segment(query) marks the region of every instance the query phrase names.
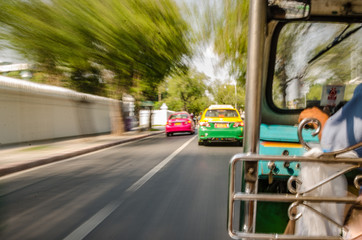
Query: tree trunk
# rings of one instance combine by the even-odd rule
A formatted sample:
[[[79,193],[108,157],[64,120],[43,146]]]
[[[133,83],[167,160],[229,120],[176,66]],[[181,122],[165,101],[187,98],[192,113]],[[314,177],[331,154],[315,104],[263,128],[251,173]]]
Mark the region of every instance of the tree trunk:
[[[124,130],[125,128],[122,113],[121,101],[120,101],[115,100],[110,103],[110,109],[111,127],[111,131],[113,135],[122,135],[123,132],[124,134]]]
[[[151,130],[152,128],[152,107],[149,107],[149,112],[150,110],[149,117],[149,123],[148,130]]]

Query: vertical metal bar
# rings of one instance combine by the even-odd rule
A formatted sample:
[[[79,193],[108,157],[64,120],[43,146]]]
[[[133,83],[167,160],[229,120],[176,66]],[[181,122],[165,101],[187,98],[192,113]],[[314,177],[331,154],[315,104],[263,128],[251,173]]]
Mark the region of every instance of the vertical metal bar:
[[[234,237],[235,237],[235,233],[233,229],[234,209],[234,205],[235,185],[235,165],[236,163],[235,158],[236,160],[235,156],[230,162],[229,167],[229,181],[228,186],[229,184],[228,197],[228,227],[227,225],[229,236]]]
[[[247,82],[246,85],[246,104],[245,109],[246,113],[245,118],[244,145],[244,152],[249,153],[258,153],[258,147],[260,130],[261,112],[263,64],[264,45],[266,33],[266,15],[267,1],[263,0],[250,0],[249,5],[249,25],[248,48]],[[245,182],[245,192],[251,194],[256,192],[257,184],[257,162],[245,162],[244,170]],[[247,201],[245,204],[244,226],[242,226],[243,231],[248,232],[254,232],[256,204],[256,201]]]
[[[244,140],[245,138],[244,152],[257,153],[258,149],[257,148],[259,139],[261,114],[262,80],[262,73],[263,53],[266,25],[266,0],[250,0],[249,21],[248,53],[248,57],[247,74],[245,110],[246,111],[245,122],[246,127],[244,133]]]

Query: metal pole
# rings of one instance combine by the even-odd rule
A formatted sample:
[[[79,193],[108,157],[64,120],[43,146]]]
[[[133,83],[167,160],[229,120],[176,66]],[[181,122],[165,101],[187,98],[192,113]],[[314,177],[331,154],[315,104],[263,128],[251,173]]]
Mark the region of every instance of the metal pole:
[[[258,146],[260,130],[261,112],[262,84],[263,54],[266,25],[266,0],[250,0],[249,20],[248,55],[247,75],[246,92],[246,100],[245,107],[246,115],[245,122],[246,128],[244,132],[245,145],[244,146],[244,152],[258,153]]]
[[[244,152],[249,153],[257,153],[259,140],[261,116],[262,80],[263,60],[266,25],[266,8],[267,2],[264,0],[250,0],[249,5],[249,15],[248,58],[247,72],[246,95],[246,103],[245,110],[246,112],[244,138]],[[244,167],[245,185],[245,192],[251,194],[255,193],[257,190],[257,173],[258,167],[256,162],[246,162]],[[246,201],[244,207],[245,214],[242,229],[246,232],[254,232],[256,206],[256,201]]]

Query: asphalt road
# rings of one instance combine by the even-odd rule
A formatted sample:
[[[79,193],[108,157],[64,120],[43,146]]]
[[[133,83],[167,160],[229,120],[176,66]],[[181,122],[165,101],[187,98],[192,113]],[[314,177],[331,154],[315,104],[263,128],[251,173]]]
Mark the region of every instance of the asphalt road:
[[[154,240],[178,239],[197,240],[229,239],[226,228],[227,184],[228,162],[235,153],[241,152],[241,147],[229,145],[198,146],[196,135],[178,135],[171,137],[158,135],[149,138],[121,145],[78,157],[0,178],[0,239],[111,239]]]

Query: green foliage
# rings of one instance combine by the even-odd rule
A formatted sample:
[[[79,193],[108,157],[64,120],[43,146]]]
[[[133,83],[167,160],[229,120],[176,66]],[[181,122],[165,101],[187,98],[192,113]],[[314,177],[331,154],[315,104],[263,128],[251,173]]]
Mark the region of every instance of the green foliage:
[[[273,90],[274,96],[280,96],[282,97],[275,102],[280,104],[279,107],[286,108],[287,106],[287,89],[288,85],[291,81],[296,80],[297,72],[293,72],[294,76],[288,76],[287,71],[287,66],[292,62],[292,58],[298,43],[296,39],[300,38],[302,35],[307,33],[311,25],[307,23],[300,23],[302,24],[294,25],[290,24],[285,26],[282,31],[278,40],[277,52],[275,69],[274,76]],[[284,47],[288,45],[290,47]],[[280,94],[275,94],[278,92]]]
[[[316,79],[320,73],[325,72],[330,72],[330,76],[326,83],[335,84],[343,84],[351,79],[351,73],[353,70],[351,69],[352,59],[357,57],[351,55],[351,53],[356,52],[360,45],[359,40],[361,36],[362,36],[360,30],[358,32],[353,34],[349,38],[344,40],[326,52],[313,62],[313,68],[317,68],[321,69],[317,74],[311,75],[308,81],[314,81],[313,77]],[[344,31],[346,25],[342,25],[337,28],[336,34],[331,37],[330,39],[326,39],[324,43],[323,41],[320,46],[313,51],[313,56],[317,54],[320,50],[324,49],[327,45],[333,42],[336,36]],[[359,24],[353,24],[345,31],[349,31],[359,26]]]
[[[164,101],[170,110],[177,111],[186,111],[190,113],[198,113],[202,111],[210,105],[210,101],[207,95],[209,88],[207,85],[208,78],[204,74],[196,72],[195,70],[191,70],[186,73],[181,75],[174,76],[171,78],[167,79],[167,96]]]
[[[235,76],[238,81],[243,84],[245,83],[245,78],[247,62],[247,49],[248,27],[248,21],[249,1],[245,0],[226,0],[224,3],[224,9],[222,17],[222,22],[219,23],[216,29],[215,50],[221,58],[223,64],[230,64],[231,68],[231,74]]]
[[[228,67],[230,75],[237,80],[238,84],[245,85],[245,80],[247,61],[247,49],[249,0],[224,0],[222,1],[216,0],[194,1],[191,11],[187,12],[191,23],[194,29],[194,37],[199,45],[209,46],[211,44],[215,52],[219,58],[219,63],[218,67]]]
[[[240,85],[244,85],[245,81],[247,61],[248,19],[249,0],[225,0],[221,2],[221,6],[210,5],[208,12],[205,30],[209,36],[213,38],[214,51],[219,55],[221,65],[230,67],[230,75],[235,77]]]
[[[103,78],[101,70],[106,69],[113,73],[116,80],[109,82],[114,85],[111,89],[113,94],[131,91],[132,87],[138,88],[138,92],[146,98],[153,97],[159,83],[169,74],[187,69],[186,63],[191,54],[189,45],[190,27],[183,19],[177,6],[172,0],[76,0],[52,0],[48,1],[38,0],[28,1],[16,0],[0,1],[2,12],[0,17],[1,29],[0,39],[6,39],[9,46],[31,61],[38,63],[42,70],[51,73],[57,72],[59,66],[66,68],[71,75],[69,85],[76,90],[104,95],[109,88],[104,84],[99,84],[98,80]]]
[[[71,86],[77,90],[95,94],[100,95],[105,95],[104,90],[105,92],[103,85],[100,81],[100,74],[98,69],[96,68],[92,68],[90,73],[84,72],[78,69],[72,73],[69,83]]]
[[[15,72],[10,72],[6,74],[7,77],[20,78],[21,78],[20,73],[19,71],[13,71]]]
[[[322,95],[322,90],[323,86],[319,84],[315,84],[311,86],[310,85],[309,92],[307,94],[307,100],[320,100]]]
[[[235,84],[230,81],[230,80],[224,83],[219,80],[218,80],[213,83],[213,91],[214,101],[218,104],[225,104],[235,106],[235,102],[236,104],[238,109],[240,108],[244,108],[245,104],[245,91],[243,87],[239,85],[237,85],[235,90]]]
[[[341,24],[321,23],[315,24],[303,22],[301,23],[290,23],[284,26],[279,36],[278,43],[274,76],[273,89],[273,95],[274,103],[279,107],[285,108],[288,107],[287,98],[288,89],[288,86],[294,86],[294,92],[296,89],[299,95],[293,95],[295,101],[302,97],[302,88],[309,89],[306,98],[309,100],[320,100],[322,91],[322,85],[329,84],[344,84],[351,80],[351,67],[354,57],[350,54],[358,50],[358,40],[361,37],[357,33],[351,36],[317,57],[318,53],[332,43],[339,34],[343,32],[348,24]],[[312,41],[318,37],[318,29],[328,29],[330,33],[311,44],[306,46],[304,41]],[[305,59],[301,58],[297,59],[301,52],[305,53]],[[360,25],[351,25],[348,31],[353,29]],[[314,61],[309,61],[314,58]]]

